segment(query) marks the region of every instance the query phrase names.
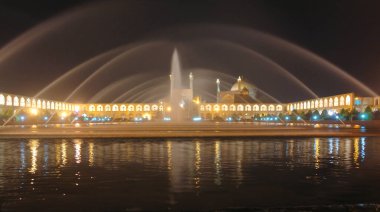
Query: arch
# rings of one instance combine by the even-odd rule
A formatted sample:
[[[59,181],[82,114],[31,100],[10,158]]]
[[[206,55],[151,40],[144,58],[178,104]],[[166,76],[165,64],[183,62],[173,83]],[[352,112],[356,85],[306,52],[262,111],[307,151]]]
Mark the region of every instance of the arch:
[[[39,98],[37,101],[37,108],[41,108],[42,107],[41,102],[41,100]]]
[[[261,105],[260,107],[260,111],[267,111],[267,106],[265,105]]]
[[[95,111],[95,106],[94,105],[90,105],[89,108],[89,110],[90,112]],[[53,104],[54,104],[54,103],[53,102]]]
[[[283,106],[281,105],[277,105],[276,107],[276,111],[281,112],[279,111],[283,111]]]
[[[158,105],[155,104],[151,106],[152,111],[157,111],[158,109]]]
[[[324,99],[324,106],[325,108],[328,107],[328,99],[326,99],[328,98]]]
[[[20,105],[21,107],[25,107],[25,99],[26,98],[22,97],[20,99]]]
[[[304,106],[302,102],[300,105],[300,108],[301,110],[304,109]]]
[[[310,108],[313,109],[314,109],[314,101],[311,101],[311,103]]]
[[[32,99],[32,107],[35,108],[36,106],[36,100],[34,99]]]
[[[19,99],[16,95],[13,99],[13,106],[19,106]]]
[[[8,106],[12,106],[12,98],[9,94],[6,99],[7,99],[6,102],[7,107]]]
[[[341,96],[340,99],[339,105],[342,106],[344,106],[345,102],[344,99],[345,101],[344,96]]]
[[[135,110],[135,109],[134,105],[129,105],[128,107],[128,111],[131,112]]]
[[[310,109],[311,105],[309,100],[307,103],[307,109]]]
[[[256,103],[254,106],[253,104],[253,111],[259,111],[259,107]]]
[[[145,112],[150,111],[150,105],[146,105],[148,104],[144,105],[143,109],[145,110],[143,111],[147,111]]]
[[[249,104],[245,105],[245,111],[251,111],[252,109],[251,105],[247,105]]]
[[[220,110],[220,106],[217,104],[216,103],[213,107],[213,110],[217,112]]]
[[[118,104],[117,106],[116,104],[112,106],[112,111],[116,111],[114,112],[119,111],[119,109]]]
[[[290,111],[293,111],[293,105],[291,103],[290,108],[289,112]]]
[[[298,103],[297,102],[296,110],[299,110],[300,108],[300,104]]]
[[[317,100],[316,99],[314,104],[315,108],[318,108],[319,106],[319,101]]]
[[[240,104],[237,106],[237,111],[244,111],[244,106]]]
[[[339,101],[338,97],[335,97],[334,100],[334,104],[335,108],[337,106],[339,106]]]
[[[50,109],[51,103],[50,105],[50,101],[47,101],[46,104],[46,109]]]
[[[205,110],[205,106],[203,105],[201,105],[200,108],[201,111],[204,111]]]
[[[46,101],[44,99],[42,102],[42,109],[46,109]]]
[[[142,111],[143,108],[142,105],[137,105],[136,107],[136,111]]]
[[[375,99],[375,103],[374,103],[376,106],[379,105],[379,99]]]
[[[96,110],[97,111],[103,111],[103,106],[101,105],[97,105]]]
[[[53,102],[49,103],[51,104],[50,109],[53,110],[54,110],[55,106],[55,103]]]
[[[0,94],[0,105],[5,105],[5,98],[3,94]]]
[[[275,109],[274,105],[269,105],[268,107],[268,111],[275,111]]]
[[[333,106],[333,98],[330,97],[328,101],[328,106],[331,107]]]
[[[229,106],[229,111],[236,111],[236,106],[232,104],[232,105]]]
[[[206,107],[206,111],[211,111],[211,107],[212,108],[210,104],[206,105],[205,109]]]
[[[106,105],[105,107],[105,111],[108,111],[106,112],[111,111],[111,106],[110,105]]]
[[[127,109],[126,105],[121,105],[120,107],[120,111],[124,111],[123,112],[127,111]],[[134,108],[132,104],[132,110],[130,111],[134,111]],[[129,108],[128,106],[128,110],[129,112]]]
[[[228,111],[228,106],[224,104],[222,106],[222,111]]]
[[[350,95],[347,95],[346,98],[346,102],[345,102],[347,106],[350,105],[351,105],[351,99]]]

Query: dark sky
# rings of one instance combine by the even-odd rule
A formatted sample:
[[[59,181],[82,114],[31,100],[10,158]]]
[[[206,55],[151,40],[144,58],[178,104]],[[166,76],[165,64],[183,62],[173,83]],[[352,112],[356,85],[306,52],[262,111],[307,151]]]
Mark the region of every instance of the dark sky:
[[[269,33],[299,45],[319,55],[335,64],[366,84],[376,92],[380,93],[380,42],[380,1],[350,1],[344,0],[310,1],[306,0],[298,1],[254,1],[250,0],[244,1],[170,1],[136,0],[131,2],[133,10],[131,16],[136,18],[138,24],[140,16],[146,18],[150,16],[154,19],[149,22],[144,22],[145,26],[134,25],[129,27],[130,39],[136,41],[140,38],[149,36],[156,31],[169,27],[187,24],[210,23],[235,25],[251,28]],[[63,1],[51,0],[1,0],[0,5],[0,46],[4,45],[11,40],[33,26],[81,5],[85,5],[94,2],[89,0],[67,0]]]

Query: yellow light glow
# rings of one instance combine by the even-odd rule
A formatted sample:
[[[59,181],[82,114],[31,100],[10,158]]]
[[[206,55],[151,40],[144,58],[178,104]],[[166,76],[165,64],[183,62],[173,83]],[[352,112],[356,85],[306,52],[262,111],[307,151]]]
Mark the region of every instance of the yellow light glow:
[[[62,112],[61,114],[61,118],[66,118],[67,117],[67,113],[66,112]]]
[[[149,113],[144,113],[143,116],[143,118],[150,120],[151,120],[151,114]]]
[[[34,108],[32,108],[31,110],[30,108],[30,113],[33,115],[37,115],[38,113],[38,109]]]
[[[80,106],[79,105],[75,105],[74,107],[74,111],[77,112],[81,111],[80,110]]]
[[[167,106],[167,111],[170,112],[172,111],[170,110],[172,110],[170,106],[168,108]]]

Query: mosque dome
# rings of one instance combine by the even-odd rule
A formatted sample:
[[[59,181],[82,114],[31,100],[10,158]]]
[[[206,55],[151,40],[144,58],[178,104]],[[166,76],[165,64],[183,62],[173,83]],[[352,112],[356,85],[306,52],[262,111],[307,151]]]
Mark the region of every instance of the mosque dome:
[[[242,90],[244,88],[248,89],[250,92],[256,89],[257,88],[253,85],[249,83],[244,81],[245,80],[240,80],[240,90]],[[231,91],[239,91],[239,78],[238,81],[236,83],[235,82],[231,88]]]

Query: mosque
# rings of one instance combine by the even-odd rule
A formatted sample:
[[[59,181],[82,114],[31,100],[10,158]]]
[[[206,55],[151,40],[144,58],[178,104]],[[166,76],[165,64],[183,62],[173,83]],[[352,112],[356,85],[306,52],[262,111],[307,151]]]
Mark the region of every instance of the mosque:
[[[54,112],[61,115],[62,118],[73,117],[87,121],[154,121],[191,121],[195,118],[198,120],[210,120],[221,119],[228,120],[232,117],[245,119],[249,120],[256,116],[288,114],[295,110],[299,112],[327,110],[332,113],[337,113],[342,109],[346,109],[350,110],[354,108],[361,112],[368,106],[377,111],[379,107],[380,97],[362,97],[358,96],[353,93],[349,93],[285,103],[277,103],[265,98],[265,96],[258,88],[239,77],[228,92],[220,89],[220,80],[216,79],[217,101],[210,103],[204,102],[200,97],[194,96],[193,87],[193,80],[197,78],[191,72],[189,76],[189,86],[186,88],[176,85],[175,80],[178,76],[173,73],[170,77],[171,84],[170,99],[151,103],[91,103],[81,104],[56,101],[4,93],[0,93],[0,112],[6,109],[13,109],[14,113],[17,111],[32,111],[37,114],[37,111]]]

